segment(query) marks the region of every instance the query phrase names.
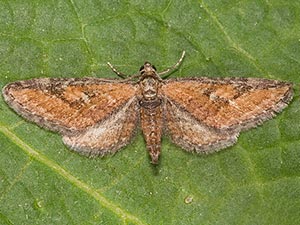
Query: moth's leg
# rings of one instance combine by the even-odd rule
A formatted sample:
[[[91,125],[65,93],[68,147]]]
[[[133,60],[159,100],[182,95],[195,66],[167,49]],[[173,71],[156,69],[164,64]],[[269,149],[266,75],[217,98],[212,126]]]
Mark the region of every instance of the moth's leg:
[[[185,51],[183,51],[181,56],[179,60],[178,59],[177,63],[170,67],[166,69],[166,70],[159,73],[157,74],[160,76],[161,76],[168,73],[172,70],[175,70],[181,63],[182,62],[185,55]]]

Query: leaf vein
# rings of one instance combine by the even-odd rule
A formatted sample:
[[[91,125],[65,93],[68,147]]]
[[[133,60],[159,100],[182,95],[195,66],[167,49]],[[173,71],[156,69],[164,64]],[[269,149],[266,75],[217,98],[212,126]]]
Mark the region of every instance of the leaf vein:
[[[269,72],[262,68],[261,67],[257,62],[257,60],[248,52],[244,49],[230,37],[230,36],[223,25],[222,24],[218,19],[216,15],[210,10],[204,2],[205,1],[201,1],[201,5],[204,10],[205,10],[207,14],[212,20],[223,34],[225,37],[227,41],[231,46],[234,49],[242,55],[259,71],[263,74],[267,74],[269,78],[270,77],[273,77]]]
[[[118,216],[124,220],[128,220],[133,222],[134,224],[143,225],[147,223],[141,221],[140,219],[133,215],[127,212],[111,201],[109,200],[99,192],[98,192],[87,184],[81,181],[59,165],[42,154],[38,152],[29,146],[22,140],[16,135],[4,126],[0,126],[0,131],[10,139],[32,158],[42,163],[50,168],[58,174],[65,178],[68,181],[95,199],[103,206],[110,210]]]

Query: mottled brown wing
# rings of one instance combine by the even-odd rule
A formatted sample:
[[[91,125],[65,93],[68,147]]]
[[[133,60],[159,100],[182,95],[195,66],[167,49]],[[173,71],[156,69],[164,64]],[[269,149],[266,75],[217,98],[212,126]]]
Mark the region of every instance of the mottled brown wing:
[[[207,153],[219,150],[225,148],[234,144],[237,139],[238,133],[233,133],[225,131],[221,131],[211,127],[207,126],[196,119],[188,112],[181,108],[171,101],[167,99],[165,107],[165,130],[170,137],[173,142],[188,151],[202,152]]]
[[[210,127],[222,130],[230,130],[237,132],[253,127],[274,116],[275,112],[279,112],[285,107],[292,98],[293,94],[291,83],[284,82],[273,80],[254,78],[192,78],[188,79],[167,80],[165,84],[162,88],[162,94],[168,99],[202,123]]]
[[[3,90],[3,95],[5,100],[14,110],[27,119],[51,130],[66,134],[85,130],[90,127],[106,119],[114,112],[118,111],[128,103],[135,95],[136,90],[135,86],[130,83],[122,83],[115,80],[108,80],[93,78],[84,78],[80,79],[74,78],[67,79],[45,78],[16,82],[6,85]]]
[[[114,112],[106,119],[83,131],[72,134],[71,135],[67,134],[63,136],[63,142],[72,149],[80,153],[91,156],[95,156],[99,155],[102,156],[108,153],[114,153],[122,147],[128,144],[134,135],[137,126],[139,115],[138,104],[136,98],[131,98],[125,105],[121,107],[118,111]]]

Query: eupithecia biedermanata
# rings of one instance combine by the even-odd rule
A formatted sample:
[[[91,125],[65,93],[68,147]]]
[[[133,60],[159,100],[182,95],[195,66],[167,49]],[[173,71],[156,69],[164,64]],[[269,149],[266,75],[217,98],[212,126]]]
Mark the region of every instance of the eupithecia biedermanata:
[[[160,77],[178,66],[184,57],[184,51],[182,57],[174,66],[161,73],[157,73],[155,67],[147,62],[141,67],[138,74],[125,79],[75,78],[44,78],[19,81],[6,85],[3,90],[3,96],[8,105],[24,118],[50,130],[58,132],[62,135],[64,143],[72,149],[81,153],[91,156],[103,156],[109,153],[114,153],[129,143],[134,136],[138,126],[142,130],[151,159],[153,164],[157,164],[161,149],[161,139],[163,134],[167,134],[173,142],[188,151],[200,153],[210,153],[230,146],[235,143],[240,132],[256,126],[269,119],[286,107],[293,95],[292,84],[287,82],[257,78],[210,78],[206,77],[192,78],[168,79],[164,80]],[[113,71],[123,78],[125,77],[109,64]]]

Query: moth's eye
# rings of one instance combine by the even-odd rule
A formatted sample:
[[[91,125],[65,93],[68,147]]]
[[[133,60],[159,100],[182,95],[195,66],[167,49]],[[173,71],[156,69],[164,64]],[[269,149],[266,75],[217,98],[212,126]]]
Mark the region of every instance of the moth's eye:
[[[156,71],[156,67],[153,65],[152,64],[152,68]]]
[[[144,68],[144,66],[141,66],[139,70],[140,71],[142,71]]]

